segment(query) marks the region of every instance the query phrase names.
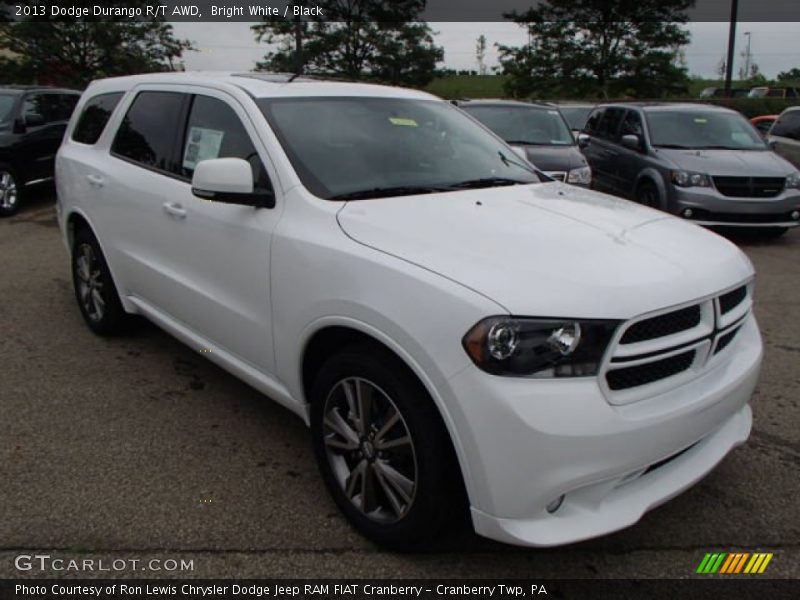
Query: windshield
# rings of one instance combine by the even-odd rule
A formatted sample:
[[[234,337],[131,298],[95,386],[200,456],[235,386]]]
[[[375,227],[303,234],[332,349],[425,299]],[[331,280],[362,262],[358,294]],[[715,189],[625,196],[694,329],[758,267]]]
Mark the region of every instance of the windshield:
[[[539,182],[536,171],[502,143],[448,103],[432,100],[360,97],[294,97],[290,98],[262,98],[257,101],[304,185],[316,196],[328,199],[350,199],[405,195],[466,188]]]
[[[592,106],[588,106],[584,107],[580,106],[560,106],[560,111],[568,123],[571,130],[582,130],[584,127],[593,108]]]
[[[660,110],[646,112],[652,145],[657,147],[699,149],[766,150],[765,143],[751,124],[739,114],[713,111]]]
[[[514,105],[466,105],[461,108],[472,115],[506,141],[515,144],[546,145],[574,145],[574,139],[564,120],[556,109],[551,109]]]
[[[10,95],[0,94],[0,124],[4,123],[10,119],[13,108],[14,107],[15,97]]]

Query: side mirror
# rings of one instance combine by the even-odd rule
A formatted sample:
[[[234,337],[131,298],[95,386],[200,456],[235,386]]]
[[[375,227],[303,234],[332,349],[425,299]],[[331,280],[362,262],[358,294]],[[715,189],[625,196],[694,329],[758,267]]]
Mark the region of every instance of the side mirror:
[[[639,136],[634,134],[628,134],[622,136],[621,141],[622,145],[628,148],[639,151],[642,149],[641,141]]]
[[[589,144],[591,139],[589,135],[585,133],[578,133],[577,138],[577,143],[580,148],[586,148]]]
[[[204,160],[196,165],[192,180],[192,192],[196,197],[211,201],[264,208],[271,208],[275,206],[275,196],[271,191],[254,192],[252,168],[248,162],[239,158],[219,158]]]
[[[44,116],[38,113],[27,113],[24,117],[24,124],[28,127],[35,127],[40,126],[45,124]]]

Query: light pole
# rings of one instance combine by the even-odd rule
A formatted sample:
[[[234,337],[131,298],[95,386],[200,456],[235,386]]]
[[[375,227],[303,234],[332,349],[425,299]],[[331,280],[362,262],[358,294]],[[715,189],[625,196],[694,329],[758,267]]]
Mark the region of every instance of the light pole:
[[[731,84],[735,45],[735,38],[737,18],[738,8],[738,0],[731,0],[731,9],[729,30],[728,47],[726,68],[725,81],[725,96],[731,96]]]
[[[748,31],[743,33],[747,38],[747,43],[745,52],[745,56],[744,77],[741,79],[747,79],[750,77],[751,59],[751,32]]]

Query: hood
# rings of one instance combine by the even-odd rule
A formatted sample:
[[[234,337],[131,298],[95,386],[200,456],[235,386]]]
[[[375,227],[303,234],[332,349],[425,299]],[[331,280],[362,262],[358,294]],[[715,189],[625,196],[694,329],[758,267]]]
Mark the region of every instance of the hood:
[[[795,171],[792,165],[772,151],[712,150],[657,149],[658,157],[668,158],[678,169],[701,172],[713,176],[775,177],[784,177]]]
[[[585,166],[588,164],[585,158],[579,151],[577,146],[561,146],[545,145],[541,146],[533,145],[517,145],[524,150],[527,160],[534,164],[540,171],[565,171]]]
[[[627,319],[642,313],[713,294],[752,276],[752,266],[742,252],[728,241],[697,226],[628,201],[557,182],[457,192],[349,202],[337,214],[341,229],[355,241],[431,270],[489,297],[514,315],[531,316]]]

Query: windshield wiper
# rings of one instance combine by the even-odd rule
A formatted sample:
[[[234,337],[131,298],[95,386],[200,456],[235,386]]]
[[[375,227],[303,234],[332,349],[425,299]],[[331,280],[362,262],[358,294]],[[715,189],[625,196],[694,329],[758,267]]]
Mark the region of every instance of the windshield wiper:
[[[691,149],[693,150],[700,149],[699,147],[695,147],[675,144],[654,144],[654,147],[658,148],[671,149]]]
[[[528,182],[502,177],[488,177],[464,181],[453,184],[447,186],[448,189],[472,189],[494,187],[525,184],[530,182]]]
[[[439,192],[448,190],[449,186],[397,186],[393,187],[379,187],[363,190],[359,190],[335,195],[328,198],[331,200],[352,200],[399,196]]]

